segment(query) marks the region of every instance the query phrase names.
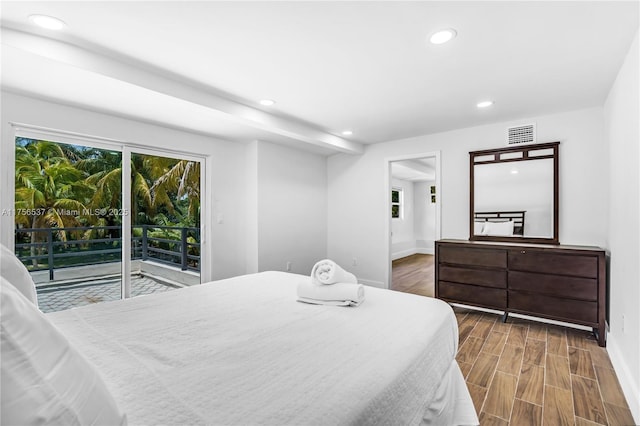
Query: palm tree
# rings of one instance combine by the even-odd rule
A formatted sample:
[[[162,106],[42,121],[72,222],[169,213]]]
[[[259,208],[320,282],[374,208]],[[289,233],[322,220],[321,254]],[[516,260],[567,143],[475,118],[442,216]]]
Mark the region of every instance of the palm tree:
[[[122,154],[115,151],[22,138],[16,140],[16,209],[17,213],[28,212],[16,215],[16,226],[25,228],[50,227],[62,228],[73,226],[97,225],[101,226],[122,224],[121,217],[110,214],[96,216],[95,212],[119,210],[122,204]],[[132,224],[182,225],[199,226],[200,200],[200,163],[157,156],[133,154],[131,160]],[[106,231],[100,231],[92,227],[82,236],[86,239],[106,236]],[[68,237],[66,231],[58,231],[59,238],[65,242]],[[62,214],[65,210],[80,212],[74,215]],[[33,232],[31,238],[34,243],[39,236]]]
[[[77,212],[82,212],[86,207],[85,203],[93,189],[84,182],[84,174],[74,167],[59,144],[47,141],[24,141],[20,144],[16,144],[15,191],[16,226],[27,228],[60,228],[80,226]],[[61,230],[56,233],[61,241],[67,241],[67,231]],[[31,242],[35,243],[40,239],[37,233],[31,232]],[[34,253],[34,246],[31,246],[32,256]]]
[[[60,228],[79,225],[75,215],[64,214],[68,211],[75,211],[82,212],[86,207],[84,202],[93,189],[85,184],[83,173],[72,165],[66,157],[58,144],[46,141],[36,141],[24,147],[16,146],[16,198],[15,202],[17,223],[32,227],[56,227]],[[61,232],[61,238],[66,240],[66,232]]]
[[[89,171],[91,175],[85,180],[97,189],[91,200],[90,205],[92,209],[120,209],[122,204],[122,164],[121,154],[102,150],[95,150],[92,156],[78,163],[78,168]],[[135,223],[139,212],[142,211],[144,215],[154,214],[154,208],[148,181],[145,176],[144,163],[132,155],[131,164],[131,191],[133,199],[132,206],[133,223]],[[112,225],[121,224],[121,218],[112,216],[101,219],[108,220]]]
[[[170,222],[177,223],[182,221],[182,215],[176,208],[182,205],[188,205],[189,217],[199,224],[200,174],[200,166],[198,162],[194,162],[150,155],[132,154],[131,161],[132,224],[160,224],[153,220],[160,213],[166,214]],[[86,158],[77,162],[76,167],[89,173],[87,182],[95,186],[96,191],[90,204],[91,208],[119,208],[121,204],[121,154],[102,150],[93,150],[84,154]],[[112,224],[121,223],[120,218],[111,218]]]
[[[195,161],[179,160],[167,168],[155,180],[151,188],[151,191],[155,205],[163,205],[170,206],[170,211],[174,211],[175,203],[185,202],[188,206],[188,217],[195,225],[199,224],[200,210],[200,163]]]

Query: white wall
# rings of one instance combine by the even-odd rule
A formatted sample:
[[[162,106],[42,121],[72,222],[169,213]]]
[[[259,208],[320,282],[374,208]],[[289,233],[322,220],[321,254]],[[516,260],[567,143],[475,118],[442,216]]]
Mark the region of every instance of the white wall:
[[[0,186],[2,190],[0,197],[0,208],[13,208],[13,201],[8,194],[8,185],[14,185],[13,166],[5,164],[4,159],[11,158],[15,145],[11,123],[22,123],[86,135],[145,145],[153,148],[178,149],[191,153],[210,156],[209,169],[212,184],[207,190],[212,217],[222,219],[222,224],[212,220],[212,239],[209,253],[213,279],[220,279],[245,273],[245,179],[245,145],[235,143],[94,112],[35,99],[2,91],[0,162]],[[7,244],[11,235],[5,231],[14,229],[13,217],[1,216],[0,221],[1,241]]]
[[[435,181],[423,182],[414,182],[393,178],[391,187],[398,187],[403,189],[404,201],[404,214],[402,219],[391,219],[391,228],[392,232],[391,243],[391,258],[394,260],[417,253],[428,254],[433,254],[434,250],[436,213],[436,203],[431,203],[430,186],[435,185]]]
[[[431,198],[430,187],[436,185],[436,181],[428,181],[424,182],[414,182],[414,234],[416,242],[416,252],[426,254],[434,254],[434,242],[436,238],[436,203],[431,203]]]
[[[386,258],[388,237],[385,233],[386,208],[385,168],[386,158],[437,151],[441,151],[441,183],[438,196],[441,203],[441,220],[442,238],[468,239],[469,189],[468,151],[506,146],[506,127],[536,121],[538,142],[560,141],[560,242],[566,244],[603,245],[606,241],[608,207],[605,199],[609,188],[606,176],[606,145],[603,139],[603,121],[602,108],[594,108],[537,117],[530,117],[515,121],[457,130],[367,146],[363,156],[333,155],[328,160],[328,256],[339,262],[348,262],[354,257],[360,259],[353,272],[367,282],[384,287],[389,266]]]
[[[392,258],[395,259],[410,255],[415,253],[414,218],[414,192],[413,183],[402,179],[392,178],[392,188],[402,188],[402,196],[403,206],[401,218],[391,218],[391,225],[392,234],[391,238],[392,246]]]
[[[258,195],[259,191],[258,186],[258,141],[254,141],[248,144],[246,151],[246,226],[245,230],[246,242],[246,273],[255,273],[259,271],[258,224]]]
[[[291,262],[291,272],[308,275],[316,262],[326,257],[327,213],[327,186],[326,157],[266,142],[259,141],[255,145],[257,149],[257,182],[258,188],[257,215],[258,271],[277,270],[285,271],[287,262]]]
[[[638,307],[640,306],[640,207],[640,175],[638,170],[640,162],[640,130],[639,41],[637,33],[635,39],[613,86],[610,91],[604,107],[605,129],[605,137],[609,145],[609,188],[607,200],[609,206],[608,237],[605,244],[610,251],[610,333],[608,339],[608,351],[628,401],[636,423],[640,425],[640,316]]]

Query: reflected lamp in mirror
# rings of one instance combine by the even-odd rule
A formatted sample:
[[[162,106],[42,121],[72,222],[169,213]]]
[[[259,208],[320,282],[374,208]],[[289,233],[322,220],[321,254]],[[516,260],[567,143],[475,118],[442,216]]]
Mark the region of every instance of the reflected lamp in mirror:
[[[558,184],[558,154],[559,142],[548,143],[470,152],[470,240],[543,243],[559,244],[558,237],[558,207],[559,203]]]

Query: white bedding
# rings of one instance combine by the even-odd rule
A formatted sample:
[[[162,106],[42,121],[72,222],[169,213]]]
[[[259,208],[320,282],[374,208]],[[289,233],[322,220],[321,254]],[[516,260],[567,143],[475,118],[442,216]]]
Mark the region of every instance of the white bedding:
[[[52,313],[47,316],[99,370],[131,425],[174,424],[294,424],[298,425],[379,424],[419,424],[426,414],[436,419],[442,410],[457,411],[449,399],[458,398],[469,408],[470,402],[466,388],[459,390],[461,375],[454,359],[457,348],[457,323],[451,307],[439,300],[368,287],[366,302],[355,308],[304,304],[296,301],[296,286],[302,276],[278,272],[263,272],[169,292]],[[443,378],[458,384],[454,397],[442,397],[453,392],[440,385]],[[478,422],[474,413],[469,423]]]

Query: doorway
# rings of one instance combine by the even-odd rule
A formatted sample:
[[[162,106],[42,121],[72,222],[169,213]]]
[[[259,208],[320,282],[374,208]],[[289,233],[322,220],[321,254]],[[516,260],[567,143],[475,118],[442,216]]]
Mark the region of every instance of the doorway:
[[[388,262],[387,287],[396,290],[433,297],[433,285],[434,277],[433,260],[435,241],[440,239],[440,203],[441,197],[440,152],[432,152],[385,159],[387,176],[385,188],[389,202],[386,224],[388,238],[387,255]]]

